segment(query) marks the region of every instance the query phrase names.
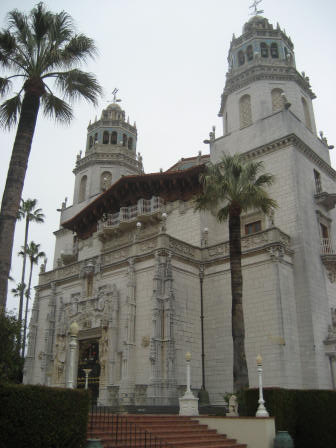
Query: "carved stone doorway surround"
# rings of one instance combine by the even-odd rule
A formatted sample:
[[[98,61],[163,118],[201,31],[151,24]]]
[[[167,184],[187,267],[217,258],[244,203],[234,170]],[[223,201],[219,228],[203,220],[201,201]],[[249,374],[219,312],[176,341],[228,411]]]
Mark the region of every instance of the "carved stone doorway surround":
[[[85,388],[85,373],[83,369],[90,369],[88,380],[88,387],[91,391],[93,404],[97,402],[99,396],[100,382],[100,375],[101,371],[100,366],[99,352],[100,340],[102,333],[102,329],[97,327],[79,331],[79,341],[78,365],[77,382],[77,388]]]

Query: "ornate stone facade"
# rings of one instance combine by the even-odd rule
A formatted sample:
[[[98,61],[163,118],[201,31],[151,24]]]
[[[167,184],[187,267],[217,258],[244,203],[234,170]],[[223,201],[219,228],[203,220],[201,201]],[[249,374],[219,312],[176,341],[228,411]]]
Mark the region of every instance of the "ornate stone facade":
[[[178,161],[171,171],[143,175],[142,158],[136,154],[136,127],[126,123],[122,109],[114,103],[103,111],[102,118],[89,126],[85,157],[79,156],[74,170],[76,177],[73,206],[62,207],[61,228],[56,233],[54,269],[48,272],[41,270],[30,322],[28,351],[25,367],[25,382],[66,386],[69,375],[70,325],[76,322],[79,328],[76,358],[77,385],[83,387],[82,369],[90,366],[89,384],[101,405],[153,405],[176,404],[185,391],[185,352],[191,352],[191,387],[196,394],[202,383],[202,335],[204,340],[205,382],[212,404],[221,403],[225,392],[232,391],[231,299],[228,232],[228,224],[219,224],[210,213],[194,213],[192,196],[200,190],[198,180],[202,166],[209,158],[198,156]],[[272,215],[266,217],[254,210],[242,215],[242,246],[243,288],[247,360],[251,387],[258,384],[255,357],[260,352],[264,358],[264,385],[298,388],[330,388],[336,385],[336,349],[335,214],[336,172],[330,165],[329,146],[316,135],[312,101],[314,96],[306,76],[296,71],[293,44],[280,28],[274,29],[265,18],[248,21],[241,37],[233,39],[229,54],[230,65],[219,114],[223,117],[224,135],[217,137],[213,128],[210,136],[210,160],[215,164],[223,153],[241,152],[247,160],[263,160],[266,170],[276,177],[269,194],[279,203]],[[85,174],[97,190],[83,202],[79,201],[80,181]],[[203,336],[201,332],[201,288],[203,293]],[[316,178],[324,196],[316,195]],[[203,269],[202,284],[199,275],[201,265]],[[101,182],[111,182],[110,188]]]

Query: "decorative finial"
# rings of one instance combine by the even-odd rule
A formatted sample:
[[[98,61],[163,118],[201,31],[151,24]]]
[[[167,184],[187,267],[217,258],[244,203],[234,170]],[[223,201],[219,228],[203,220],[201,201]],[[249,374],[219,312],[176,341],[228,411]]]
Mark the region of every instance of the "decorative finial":
[[[117,99],[117,94],[119,90],[120,89],[114,88],[113,92],[112,90],[113,99],[113,103],[121,102],[121,99]],[[112,100],[108,100],[109,104],[111,101]]]
[[[252,4],[249,8],[250,9],[254,8],[254,11],[251,12],[250,15],[254,16],[264,13],[264,10],[258,10],[257,7],[258,4],[261,3],[262,0],[254,0],[254,2]]]

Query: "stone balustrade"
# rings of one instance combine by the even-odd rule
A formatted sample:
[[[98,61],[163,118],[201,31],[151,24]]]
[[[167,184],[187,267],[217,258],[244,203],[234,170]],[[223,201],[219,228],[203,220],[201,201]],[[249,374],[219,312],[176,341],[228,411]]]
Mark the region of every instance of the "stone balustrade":
[[[144,199],[140,199],[137,204],[132,206],[126,207],[122,207],[119,212],[113,214],[109,214],[105,215],[103,220],[98,223],[98,230],[101,231],[107,229],[118,227],[122,222],[129,222],[134,220],[142,216],[151,215],[162,211],[163,201],[160,197],[153,197],[148,200]]]
[[[321,238],[321,254],[324,255],[336,255],[336,242],[332,240],[329,238]]]

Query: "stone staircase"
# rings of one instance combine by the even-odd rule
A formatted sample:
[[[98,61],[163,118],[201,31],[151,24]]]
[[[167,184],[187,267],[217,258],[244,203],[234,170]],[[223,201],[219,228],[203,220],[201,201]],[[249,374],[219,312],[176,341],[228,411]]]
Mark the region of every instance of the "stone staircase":
[[[208,429],[207,425],[203,425],[189,417],[183,417],[175,415],[129,415],[118,416],[110,414],[108,416],[95,414],[90,416],[88,438],[93,438],[100,439],[104,448],[176,448],[247,448],[247,445],[238,443],[235,439],[230,439],[225,435],[219,434],[214,430]]]

